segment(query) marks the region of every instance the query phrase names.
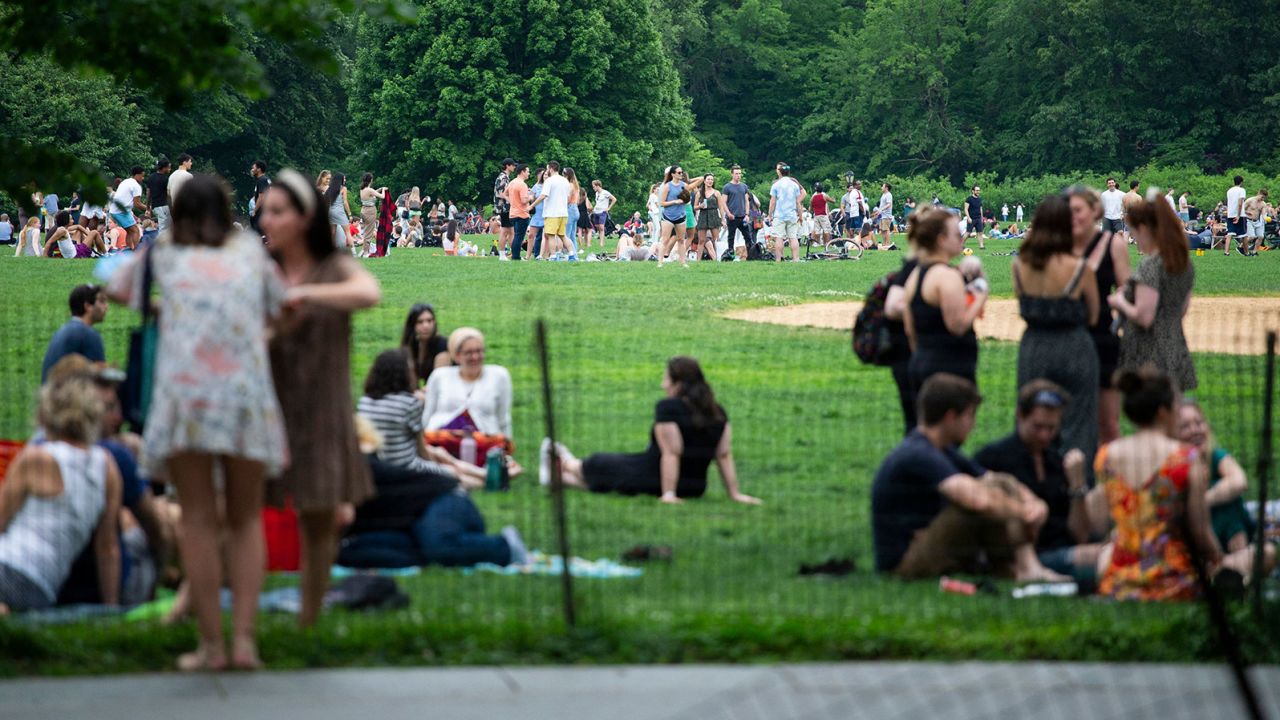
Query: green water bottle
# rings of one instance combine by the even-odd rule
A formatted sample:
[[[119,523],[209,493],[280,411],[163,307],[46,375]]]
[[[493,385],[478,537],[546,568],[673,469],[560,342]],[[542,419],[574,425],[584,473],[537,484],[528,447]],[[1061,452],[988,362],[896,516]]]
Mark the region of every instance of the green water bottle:
[[[502,448],[495,447],[488,450],[486,457],[486,477],[485,488],[487,492],[506,490],[504,478],[506,470]]]

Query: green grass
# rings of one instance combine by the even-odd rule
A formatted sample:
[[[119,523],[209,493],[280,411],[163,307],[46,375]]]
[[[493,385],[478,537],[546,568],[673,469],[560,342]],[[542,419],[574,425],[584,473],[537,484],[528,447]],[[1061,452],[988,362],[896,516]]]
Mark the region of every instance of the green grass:
[[[672,545],[676,559],[633,580],[577,580],[579,629],[564,630],[557,579],[493,577],[432,568],[401,583],[414,598],[408,611],[370,615],[330,613],[315,632],[298,633],[283,616],[262,619],[264,657],[274,667],[466,663],[744,661],[898,657],[919,658],[1190,660],[1213,655],[1201,607],[1120,605],[1078,600],[1029,600],[941,595],[934,583],[901,584],[870,573],[869,484],[876,466],[901,433],[896,394],[886,369],[863,366],[850,354],[847,332],[750,324],[716,317],[730,307],[855,298],[901,261],[899,253],[870,253],[862,262],[699,264],[658,269],[651,264],[519,264],[403,251],[370,266],[383,284],[385,302],[357,320],[354,391],[375,354],[396,343],[407,306],[420,300],[435,303],[444,329],[474,324],[489,336],[489,360],[509,367],[515,383],[516,456],[532,471],[509,493],[474,496],[493,528],[515,523],[533,548],[555,551],[551,505],[534,480],[535,450],[544,430],[531,328],[539,316],[549,323],[558,432],[577,454],[643,449],[665,359],[678,353],[698,356],[733,422],[738,469],[746,491],[764,498],[764,507],[736,506],[714,483],[706,499],[668,508],[653,500],[574,494],[569,497],[570,540],[576,556],[615,558],[637,542]],[[89,264],[5,260],[0,360],[0,436],[21,437],[29,431],[31,407],[45,341],[64,318],[66,290],[89,276]],[[110,672],[163,669],[194,640],[194,630],[112,622],[35,629],[0,623],[0,674]],[[1261,358],[1203,354],[1196,357],[1203,384],[1199,394],[1225,443],[1252,471],[1260,429]],[[969,450],[1010,430],[1016,344],[983,342],[980,381],[986,397]],[[1256,258],[1195,257],[1199,294],[1267,294],[1273,287],[1280,256]],[[854,556],[860,571],[848,579],[827,581],[797,578],[799,564]],[[132,314],[114,307],[103,329],[111,359],[121,360]],[[984,255],[996,295],[1010,296],[1008,258],[992,255],[1007,244],[994,241]],[[1252,657],[1280,661],[1275,622],[1265,630],[1249,629]]]

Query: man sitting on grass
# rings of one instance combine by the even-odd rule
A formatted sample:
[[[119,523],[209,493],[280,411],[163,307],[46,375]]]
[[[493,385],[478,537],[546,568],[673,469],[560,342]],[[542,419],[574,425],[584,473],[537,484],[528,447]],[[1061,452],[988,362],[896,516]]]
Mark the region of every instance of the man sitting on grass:
[[[876,474],[872,490],[873,535],[877,570],[892,573],[903,579],[929,578],[955,572],[988,572],[1022,581],[1064,581],[1070,579],[1046,569],[1037,558],[1034,542],[1049,513],[1046,504],[1010,476],[988,473],[957,450],[972,430],[981,396],[972,382],[948,373],[937,373],[926,381],[918,394],[918,425],[886,459]],[[987,568],[979,561],[985,555]]]
[[[1049,516],[1035,543],[1040,562],[1053,571],[1074,576],[1078,580],[1092,581],[1096,579],[1096,564],[1103,545],[1090,543],[1090,527],[1085,501],[1089,488],[1086,476],[1087,455],[1078,448],[1062,448],[1060,433],[1065,410],[1072,398],[1063,388],[1047,380],[1040,379],[1027,382],[1019,392],[1015,432],[982,448],[975,456],[975,460],[988,470],[1010,474],[1047,504]]]

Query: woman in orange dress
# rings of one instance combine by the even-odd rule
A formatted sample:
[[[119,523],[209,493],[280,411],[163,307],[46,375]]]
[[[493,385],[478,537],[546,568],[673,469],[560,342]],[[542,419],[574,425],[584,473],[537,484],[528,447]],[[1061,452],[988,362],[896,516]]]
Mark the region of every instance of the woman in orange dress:
[[[1122,370],[1116,382],[1123,395],[1123,411],[1138,430],[1106,445],[1098,453],[1095,463],[1098,484],[1086,499],[1095,532],[1102,533],[1113,523],[1115,532],[1111,543],[1102,551],[1099,561],[1099,594],[1122,600],[1192,600],[1200,593],[1191,552],[1198,550],[1211,577],[1241,586],[1251,573],[1252,559],[1247,549],[1224,556],[1213,532],[1206,497],[1209,473],[1197,447],[1176,440],[1178,393],[1170,377],[1149,365],[1137,370]]]

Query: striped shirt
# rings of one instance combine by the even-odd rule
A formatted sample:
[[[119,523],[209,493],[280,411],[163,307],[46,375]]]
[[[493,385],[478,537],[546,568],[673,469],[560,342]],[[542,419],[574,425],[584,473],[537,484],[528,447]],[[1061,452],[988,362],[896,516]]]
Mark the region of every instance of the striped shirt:
[[[419,456],[417,441],[423,430],[423,419],[424,405],[421,399],[410,393],[397,393],[377,399],[365,396],[360,399],[357,408],[357,413],[367,419],[383,437],[383,443],[377,452],[377,457],[384,462],[391,465],[452,476],[453,472],[447,467]]]

